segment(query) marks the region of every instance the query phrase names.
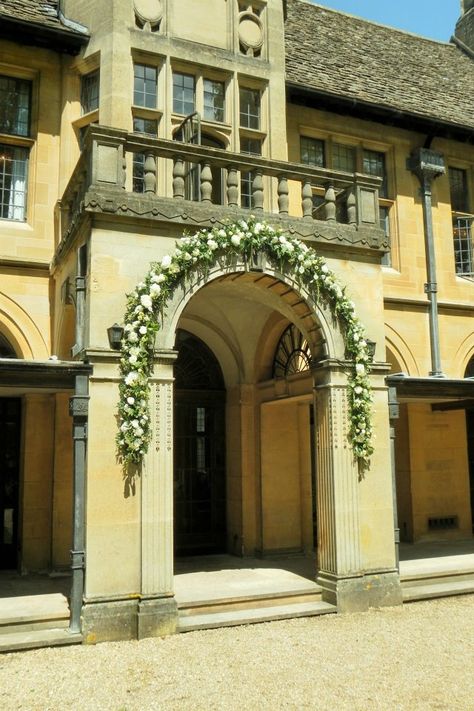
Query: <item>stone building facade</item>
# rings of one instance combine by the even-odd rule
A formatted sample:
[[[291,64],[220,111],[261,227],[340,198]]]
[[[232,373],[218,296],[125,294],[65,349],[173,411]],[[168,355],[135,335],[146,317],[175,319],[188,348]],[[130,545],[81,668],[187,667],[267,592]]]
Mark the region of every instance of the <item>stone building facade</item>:
[[[326,600],[342,611],[401,603],[396,543],[472,537],[474,426],[473,238],[473,6],[466,0],[451,43],[436,42],[381,26],[299,0],[70,0],[31,2],[4,0],[0,7],[0,411],[2,419],[2,566],[24,572],[65,569],[73,556],[72,628],[88,641],[140,637],[175,631],[177,617],[173,586],[173,557],[223,551],[235,556],[318,555],[315,576]],[[322,257],[348,294],[375,350],[371,373],[375,452],[362,476],[349,441],[347,374],[352,368],[336,313],[304,288],[295,272],[260,259],[221,259],[174,290],[159,319],[150,384],[151,444],[138,467],[124,466],[116,450],[120,352],[107,330],[115,323],[123,327],[127,298],[154,263],[175,252],[175,242],[186,234],[253,219],[298,239]]]

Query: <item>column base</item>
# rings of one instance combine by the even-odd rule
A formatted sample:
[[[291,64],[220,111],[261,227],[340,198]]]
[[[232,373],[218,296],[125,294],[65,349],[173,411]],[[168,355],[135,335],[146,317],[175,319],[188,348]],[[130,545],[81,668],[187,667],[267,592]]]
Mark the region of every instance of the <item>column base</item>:
[[[167,636],[176,633],[178,617],[177,610],[177,604],[174,597],[169,597],[165,598],[161,598],[141,599],[138,605],[137,626],[137,638],[141,639],[149,637]]]
[[[340,613],[365,611],[372,608],[401,605],[403,601],[399,575],[396,570],[391,570],[350,576],[338,576],[325,571],[318,571],[317,582],[322,588],[322,600],[336,606]]]
[[[82,609],[82,631],[85,644],[95,644],[101,642],[137,639],[137,599],[130,600],[102,600],[98,602],[85,602]]]

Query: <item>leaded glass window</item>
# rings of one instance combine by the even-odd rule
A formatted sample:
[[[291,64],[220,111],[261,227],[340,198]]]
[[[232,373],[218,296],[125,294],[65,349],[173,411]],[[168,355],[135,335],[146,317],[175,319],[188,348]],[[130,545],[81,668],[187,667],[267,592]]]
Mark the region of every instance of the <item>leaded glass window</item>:
[[[0,218],[21,221],[26,220],[28,167],[29,149],[6,144],[0,144]]]
[[[85,114],[97,110],[99,106],[99,71],[96,71],[82,77],[81,94],[82,113]]]
[[[204,79],[204,119],[219,122],[224,122],[224,107],[225,87],[224,82]]]
[[[309,137],[301,136],[300,141],[300,150],[301,162],[318,167],[325,167],[325,163],[324,140],[316,139]]]
[[[158,72],[157,67],[140,64],[134,64],[134,97],[133,101],[135,106],[142,106],[147,108],[156,109],[157,105],[157,82]]]
[[[260,125],[261,108],[260,101],[260,92],[256,90],[240,87],[240,127],[260,130]]]
[[[0,75],[0,133],[22,136],[29,136],[30,118],[31,88],[31,82],[26,80]]]
[[[173,112],[180,114],[189,115],[195,111],[195,78],[191,75],[181,73],[173,72]]]

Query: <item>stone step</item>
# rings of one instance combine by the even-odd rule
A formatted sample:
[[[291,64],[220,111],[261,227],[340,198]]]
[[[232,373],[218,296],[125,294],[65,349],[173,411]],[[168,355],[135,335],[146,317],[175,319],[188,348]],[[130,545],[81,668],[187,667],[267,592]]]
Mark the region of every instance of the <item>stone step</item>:
[[[57,629],[67,629],[69,626],[69,614],[68,616],[43,620],[38,620],[33,618],[19,622],[0,625],[0,636],[6,634],[20,632],[24,632],[40,630]]]
[[[55,627],[62,626],[61,621],[69,619],[69,609],[66,598],[59,594],[55,595],[40,595],[9,597],[0,599],[0,631],[6,626],[21,624],[29,624],[35,622],[41,623],[44,622],[49,623],[49,627]]]
[[[470,579],[464,580],[447,580],[440,582],[435,582],[431,581],[424,584],[417,584],[412,586],[406,584],[402,585],[402,594],[404,602],[408,602],[426,599],[442,598],[442,597],[466,594],[474,594],[474,577]]]
[[[320,589],[310,589],[306,590],[289,592],[274,594],[227,597],[205,600],[190,601],[178,603],[178,609],[181,616],[223,612],[253,608],[271,607],[281,605],[289,605],[297,603],[313,603],[320,602],[321,598],[321,594]]]
[[[82,635],[79,633],[71,633],[65,629],[60,629],[55,628],[51,629],[15,632],[5,634],[0,634],[0,653],[11,652],[45,647],[58,646],[62,646],[82,643]]]
[[[401,583],[402,587],[409,587],[422,586],[434,584],[448,584],[463,581],[470,581],[474,583],[474,570],[465,570],[455,570],[435,571],[412,574],[404,575],[401,576]]]
[[[338,609],[330,603],[320,602],[303,602],[283,605],[279,604],[263,607],[251,607],[248,602],[246,609],[232,610],[225,612],[217,612],[205,614],[183,615],[180,610],[178,630],[180,632],[250,624],[271,621],[335,613]]]

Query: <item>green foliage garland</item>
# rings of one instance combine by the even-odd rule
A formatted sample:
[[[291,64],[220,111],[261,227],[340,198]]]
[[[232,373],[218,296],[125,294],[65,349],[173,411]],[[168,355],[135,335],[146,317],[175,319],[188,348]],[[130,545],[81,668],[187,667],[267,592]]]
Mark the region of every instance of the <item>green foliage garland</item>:
[[[367,467],[372,453],[371,392],[369,377],[371,363],[362,325],[355,313],[355,307],[324,260],[302,242],[265,223],[252,218],[209,229],[204,229],[192,236],[186,236],[178,240],[174,254],[164,256],[160,262],[152,264],[145,278],[128,297],[120,363],[121,382],[120,387],[118,449],[122,462],[139,464],[146,452],[151,436],[151,426],[149,416],[149,378],[153,362],[153,348],[160,317],[176,286],[197,270],[206,272],[221,258],[236,255],[249,260],[253,254],[262,253],[282,272],[288,269],[307,290],[313,300],[327,305],[339,323],[345,343],[347,356],[352,363],[348,379],[350,435],[354,455],[363,469]]]

